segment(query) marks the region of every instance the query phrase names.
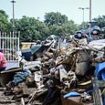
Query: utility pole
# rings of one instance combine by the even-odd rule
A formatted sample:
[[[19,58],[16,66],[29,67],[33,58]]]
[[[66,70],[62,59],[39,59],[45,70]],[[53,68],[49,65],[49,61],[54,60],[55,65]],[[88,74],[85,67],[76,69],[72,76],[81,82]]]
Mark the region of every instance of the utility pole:
[[[13,32],[14,32],[15,25],[14,18],[15,20],[15,16],[14,5],[16,2],[17,1],[13,0],[10,2],[12,3],[12,7],[13,17],[13,24],[12,22]]]
[[[91,33],[91,29],[92,25],[91,27],[92,17],[92,0],[89,0],[89,37],[91,41],[92,39]]]
[[[92,0],[89,0],[89,20],[91,24],[92,14]]]
[[[90,9],[88,8],[80,7],[77,9],[81,9],[83,13],[82,15],[83,15],[82,19],[83,17],[83,20],[82,21],[84,25],[84,11],[87,9]],[[85,28],[83,24],[83,30]]]

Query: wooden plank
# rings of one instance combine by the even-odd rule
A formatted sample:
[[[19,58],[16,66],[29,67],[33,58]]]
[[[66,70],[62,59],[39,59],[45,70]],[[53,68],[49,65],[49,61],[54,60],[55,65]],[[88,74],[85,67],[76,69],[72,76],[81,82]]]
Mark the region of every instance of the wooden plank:
[[[8,70],[2,71],[1,70],[0,75],[13,72],[17,72],[22,70],[22,68],[18,67],[20,68],[13,68]]]
[[[4,104],[15,103],[15,100],[3,100],[5,99],[1,100],[0,98],[0,104]]]

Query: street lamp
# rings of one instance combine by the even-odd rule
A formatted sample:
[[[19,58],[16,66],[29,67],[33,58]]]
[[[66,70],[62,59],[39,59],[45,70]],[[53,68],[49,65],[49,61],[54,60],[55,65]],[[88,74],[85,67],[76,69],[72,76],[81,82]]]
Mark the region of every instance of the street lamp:
[[[13,30],[14,32],[15,22],[14,24],[15,14],[14,7],[14,3],[17,3],[15,2],[17,1],[13,0],[11,1],[12,5],[13,17]]]
[[[91,24],[92,14],[92,0],[89,0],[89,20]]]
[[[91,27],[92,17],[92,0],[89,0],[89,36],[91,41],[92,39],[91,33],[91,29],[92,25]]]
[[[81,7],[77,8],[80,9],[83,11],[83,24],[84,22],[84,10],[89,9],[87,6],[87,8]],[[84,24],[83,27],[84,29]]]

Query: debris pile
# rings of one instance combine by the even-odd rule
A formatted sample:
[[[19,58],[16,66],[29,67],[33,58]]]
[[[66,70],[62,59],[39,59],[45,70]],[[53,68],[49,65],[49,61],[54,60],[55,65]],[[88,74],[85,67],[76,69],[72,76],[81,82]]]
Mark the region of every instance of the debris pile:
[[[21,53],[17,51],[16,59],[19,59],[20,63],[20,67],[18,68],[14,68],[9,70],[3,71],[0,73],[1,77],[0,81],[2,86],[6,88],[3,90],[3,94],[7,97],[10,97],[12,94],[11,102],[14,101],[22,105],[76,105],[93,105],[93,103],[97,103],[97,99],[100,103],[104,102],[104,99],[100,94],[103,93],[103,97],[104,95],[104,87],[105,86],[101,85],[102,89],[101,90],[99,85],[105,78],[105,74],[104,70],[105,68],[104,64],[105,58],[105,41],[104,39],[96,41],[92,41],[89,43],[86,38],[84,38],[78,39],[74,38],[69,42],[65,43],[64,39],[61,43],[59,40],[46,40],[42,42],[39,43],[39,40],[37,43],[27,50],[28,49],[21,49]],[[103,105],[101,104],[96,104],[99,105]],[[101,93],[99,94],[96,92]],[[100,97],[99,99],[97,98]]]

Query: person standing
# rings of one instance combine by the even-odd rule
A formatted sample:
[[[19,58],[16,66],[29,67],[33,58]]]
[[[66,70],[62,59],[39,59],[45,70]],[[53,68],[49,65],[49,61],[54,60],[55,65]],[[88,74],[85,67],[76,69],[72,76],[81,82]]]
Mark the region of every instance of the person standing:
[[[2,50],[0,50],[0,72],[4,70],[5,70],[5,69],[7,66],[7,61],[4,55]]]

